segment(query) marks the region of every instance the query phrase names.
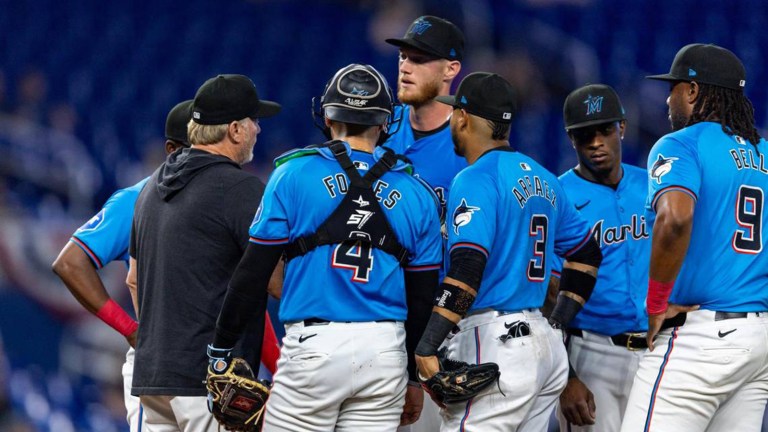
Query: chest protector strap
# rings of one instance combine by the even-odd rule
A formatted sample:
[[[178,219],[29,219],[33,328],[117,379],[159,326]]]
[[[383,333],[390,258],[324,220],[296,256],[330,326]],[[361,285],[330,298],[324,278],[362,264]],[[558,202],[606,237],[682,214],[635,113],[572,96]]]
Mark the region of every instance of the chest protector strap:
[[[286,247],[285,252],[288,260],[304,255],[319,246],[333,244],[355,244],[361,242],[381,250],[395,257],[402,267],[407,264],[409,253],[399,242],[372,189],[373,183],[397,164],[397,156],[389,149],[362,177],[347,153],[346,148],[341,141],[331,141],[327,145],[349,179],[348,191],[337,208],[332,213],[317,229],[315,233],[297,239]]]

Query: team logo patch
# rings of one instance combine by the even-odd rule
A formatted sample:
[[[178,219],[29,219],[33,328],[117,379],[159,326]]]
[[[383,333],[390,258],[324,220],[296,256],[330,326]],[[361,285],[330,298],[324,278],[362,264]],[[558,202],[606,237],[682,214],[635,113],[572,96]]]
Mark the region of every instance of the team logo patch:
[[[478,207],[468,205],[465,199],[462,199],[460,204],[455,210],[453,214],[453,221],[454,231],[457,236],[459,233],[459,228],[466,225],[470,223],[473,213],[482,210]]]
[[[77,231],[86,231],[93,230],[99,227],[102,222],[103,222],[105,214],[105,209],[103,209],[95,215]]]
[[[260,202],[259,206],[256,211],[254,218],[251,224],[251,228],[255,226],[261,219],[263,211],[263,199],[262,202]]]
[[[596,113],[600,113],[602,109],[603,97],[601,96],[594,96],[588,95],[587,99],[583,102],[587,107],[586,115],[591,115]]]
[[[679,159],[675,157],[666,158],[660,153],[651,169],[651,178],[657,181],[657,184],[661,184],[661,178],[672,170],[672,165],[674,161]]]

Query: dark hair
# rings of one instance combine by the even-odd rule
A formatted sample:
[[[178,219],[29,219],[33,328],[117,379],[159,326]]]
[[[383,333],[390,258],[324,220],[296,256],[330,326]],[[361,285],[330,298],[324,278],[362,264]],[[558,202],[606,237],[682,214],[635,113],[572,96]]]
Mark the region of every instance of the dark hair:
[[[719,121],[722,127],[723,133],[740,136],[754,145],[758,144],[761,138],[754,124],[754,109],[752,104],[741,90],[735,90],[713,85],[699,84],[699,95],[693,107],[693,112],[686,125],[690,126],[703,121]]]
[[[507,123],[496,122],[491,120],[486,120],[488,124],[492,130],[492,134],[491,139],[496,140],[507,140],[509,139],[511,124]]]

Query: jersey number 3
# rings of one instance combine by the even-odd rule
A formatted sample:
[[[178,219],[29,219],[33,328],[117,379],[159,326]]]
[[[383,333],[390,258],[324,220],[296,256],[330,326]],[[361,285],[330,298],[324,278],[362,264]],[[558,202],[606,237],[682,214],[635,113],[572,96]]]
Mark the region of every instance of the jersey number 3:
[[[533,251],[534,259],[530,259],[527,269],[527,276],[528,280],[537,282],[544,281],[546,274],[546,248],[548,228],[548,219],[546,215],[537,214],[532,216],[530,223],[530,228],[529,235],[536,238],[533,245]]]
[[[367,283],[369,280],[369,275],[373,265],[373,260],[372,249],[369,244],[358,241],[353,243],[349,242],[337,245],[333,252],[332,263],[332,267],[353,270],[352,281]]]
[[[732,241],[733,248],[736,252],[748,254],[756,254],[762,252],[762,235],[763,209],[764,195],[763,190],[757,187],[745,186],[740,186],[736,202],[736,220],[739,226],[734,234]]]

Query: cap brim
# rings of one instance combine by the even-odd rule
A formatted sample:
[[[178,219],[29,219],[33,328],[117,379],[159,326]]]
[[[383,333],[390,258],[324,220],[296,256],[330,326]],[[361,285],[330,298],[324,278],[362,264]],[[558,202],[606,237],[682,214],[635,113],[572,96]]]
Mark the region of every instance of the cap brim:
[[[281,111],[281,105],[275,102],[264,100],[259,100],[259,107],[256,114],[256,118],[264,118],[273,116],[277,114]]]
[[[397,39],[395,38],[385,39],[385,42],[398,47],[407,47],[416,49],[438,58],[445,58],[441,53],[436,52],[430,47],[416,40],[408,38]]]
[[[618,118],[601,119],[584,122],[571,125],[565,127],[565,131],[570,131],[576,129],[607,123],[614,123],[612,122],[627,120],[622,117],[616,117]]]
[[[436,101],[445,104],[453,106],[456,106],[456,100],[455,96],[451,95],[445,95],[441,96],[438,96],[433,99]]]
[[[681,79],[672,75],[668,73],[667,74],[663,74],[646,76],[647,77],[644,78],[653,80],[670,81],[680,81]]]

